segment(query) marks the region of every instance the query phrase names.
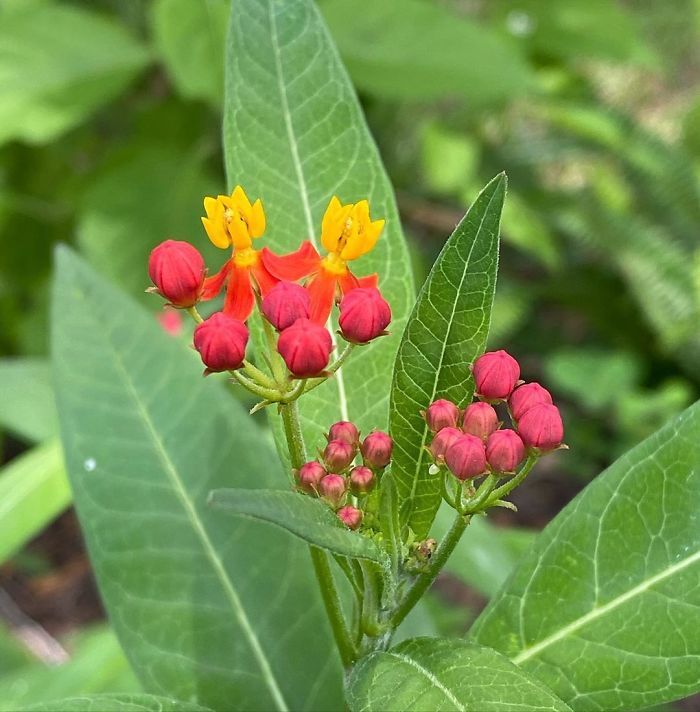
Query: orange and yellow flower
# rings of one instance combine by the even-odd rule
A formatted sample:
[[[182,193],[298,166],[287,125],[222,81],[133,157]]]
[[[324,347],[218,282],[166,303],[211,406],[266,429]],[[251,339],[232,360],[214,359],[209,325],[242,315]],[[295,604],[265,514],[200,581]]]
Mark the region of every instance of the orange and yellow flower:
[[[241,186],[236,186],[231,195],[204,198],[206,217],[201,218],[206,232],[213,245],[223,249],[233,247],[232,256],[217,274],[205,280],[202,299],[211,299],[217,296],[225,284],[226,292],[224,312],[241,321],[245,321],[250,316],[255,304],[255,289],[263,296],[280,280],[267,270],[259,251],[252,248],[253,240],[261,237],[265,230],[266,222],[263,206],[259,199],[252,204]]]
[[[357,287],[377,286],[377,274],[358,279],[350,270],[347,263],[373,250],[385,224],[384,220],[371,220],[368,200],[363,200],[358,203],[343,205],[335,195],[326,209],[321,225],[321,243],[328,253],[323,259],[311,242],[305,241],[297,252],[279,257],[265,247],[261,253],[263,262],[269,273],[278,279],[292,281],[308,277],[307,287],[311,300],[311,320],[322,324],[327,321],[334,303],[340,296]]]

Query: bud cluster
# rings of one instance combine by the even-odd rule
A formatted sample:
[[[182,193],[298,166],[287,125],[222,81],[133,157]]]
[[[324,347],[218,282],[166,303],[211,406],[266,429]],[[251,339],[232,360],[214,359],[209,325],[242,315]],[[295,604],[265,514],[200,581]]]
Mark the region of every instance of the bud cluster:
[[[388,434],[380,431],[372,431],[364,439],[360,439],[360,432],[351,421],[339,421],[331,426],[326,437],[326,445],[317,459],[305,463],[295,473],[298,490],[322,499],[335,511],[342,522],[351,529],[358,529],[362,523],[366,498],[375,488],[391,458],[393,443]],[[363,464],[355,463],[358,455]]]
[[[550,393],[538,383],[525,383],[520,380],[520,366],[512,356],[502,350],[483,354],[472,366],[477,400],[461,411],[453,402],[444,399],[436,400],[426,409],[424,416],[428,427],[434,435],[429,449],[436,465],[445,467],[460,481],[472,480],[487,474],[503,476],[513,474],[529,454],[537,456],[561,447],[563,438],[563,425],[559,411],[554,404]],[[505,402],[512,421],[512,428],[504,428],[495,406]]]

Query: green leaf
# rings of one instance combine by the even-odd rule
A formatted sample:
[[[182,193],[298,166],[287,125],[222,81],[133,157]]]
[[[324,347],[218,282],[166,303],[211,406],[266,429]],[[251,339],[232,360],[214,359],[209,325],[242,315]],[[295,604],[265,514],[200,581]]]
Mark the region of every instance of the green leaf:
[[[500,217],[506,190],[506,176],[502,174],[492,180],[481,192],[442,250],[423,287],[404,331],[396,358],[391,395],[391,433],[394,440],[393,472],[401,501],[402,513],[420,539],[427,534],[440,502],[440,478],[428,474],[429,462],[425,452],[429,431],[420,412],[437,398],[447,398],[464,407],[472,398],[473,384],[468,366],[484,349],[488,333],[497,273]]]
[[[383,551],[370,539],[345,527],[327,505],[316,499],[294,492],[262,490],[227,489],[214,491],[210,494],[209,501],[214,508],[231,514],[259,520],[275,525],[312,545],[343,556],[370,560],[382,563],[385,559]]]
[[[382,477],[380,493],[379,516],[381,530],[387,550],[390,556],[392,574],[395,580],[398,580],[400,563],[403,557],[402,542],[398,493],[394,479],[390,472]]]
[[[45,440],[56,434],[58,429],[49,365],[45,360],[36,358],[8,359],[0,359],[0,392],[2,400],[0,411],[0,426],[31,442],[37,442]]]
[[[7,560],[66,508],[71,503],[71,493],[64,466],[62,448],[58,440],[52,440],[17,457],[0,469],[0,563]]]
[[[0,103],[0,144],[13,138],[35,143],[46,143],[81,122],[97,109],[110,101],[123,91],[148,62],[148,55],[143,46],[120,26],[94,13],[64,5],[53,4],[37,5],[28,4],[9,11],[0,11],[0,74],[2,86],[2,99]]]
[[[545,530],[500,592],[474,625],[473,638],[481,644],[493,646],[548,685],[576,710],[636,710],[700,691],[700,531],[696,506],[700,495],[700,404],[695,405],[613,464],[568,505]]]
[[[123,695],[103,694],[77,697],[39,704],[24,708],[24,712],[210,712],[207,708],[188,702],[184,702],[164,697],[143,694]]]
[[[68,250],[57,252],[57,277],[54,289],[53,338],[54,371],[66,461],[77,506],[101,592],[119,638],[146,690],[196,701],[214,708],[229,708],[233,699],[240,710],[333,709],[339,700],[340,671],[304,546],[282,533],[257,523],[230,520],[206,506],[207,492],[227,486],[268,487],[287,484],[271,448],[242,408],[212,379],[202,379],[197,357],[185,345],[163,333],[149,313],[111,287]]]
[[[511,42],[483,24],[438,5],[417,0],[380,0],[370,3],[359,0],[327,0],[321,3],[321,8],[354,80],[361,89],[371,92],[382,98],[415,99],[427,100],[448,96],[461,97],[476,105],[507,101],[526,92],[532,79],[528,65]]]
[[[387,652],[374,652],[360,661],[352,672],[347,685],[347,701],[352,712],[417,712],[427,710],[454,710],[458,712],[507,712],[565,711],[570,709],[551,692],[496,651],[463,641],[435,638],[417,638],[403,642]]]
[[[321,218],[333,193],[346,202],[369,198],[372,216],[388,220],[375,249],[350,265],[357,276],[379,273],[380,287],[393,312],[392,334],[356,351],[339,374],[303,398],[300,404],[303,430],[310,448],[321,444],[323,432],[337,419],[353,420],[363,432],[386,427],[391,368],[401,331],[414,294],[409,260],[391,188],[353,90],[313,0],[238,0],[233,11],[227,64],[224,139],[229,184],[242,183],[251,198],[262,197],[267,215],[268,232],[261,241],[280,253],[295,250],[304,238],[318,243]],[[282,458],[287,456],[278,430],[278,449]]]
[[[155,47],[179,93],[184,97],[205,100],[215,107],[222,106],[224,82],[223,75],[225,38],[230,8],[230,0],[156,0],[152,8],[152,23]]]

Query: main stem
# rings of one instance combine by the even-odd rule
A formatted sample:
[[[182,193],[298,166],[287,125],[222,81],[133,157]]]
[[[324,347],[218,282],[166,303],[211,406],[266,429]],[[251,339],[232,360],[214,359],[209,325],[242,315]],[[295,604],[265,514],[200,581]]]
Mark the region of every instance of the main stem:
[[[347,628],[340,599],[330,565],[330,559],[326,552],[316,547],[310,546],[309,550],[323,600],[337,646],[344,666],[348,667],[357,659],[357,653]],[[299,420],[297,402],[282,404],[280,407],[292,468],[298,469],[304,464],[306,457],[304,442]]]

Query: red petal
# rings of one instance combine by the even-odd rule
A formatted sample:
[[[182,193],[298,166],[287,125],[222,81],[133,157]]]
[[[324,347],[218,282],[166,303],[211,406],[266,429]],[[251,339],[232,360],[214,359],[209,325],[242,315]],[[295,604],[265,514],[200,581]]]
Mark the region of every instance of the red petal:
[[[359,287],[366,288],[378,288],[378,274],[374,272],[374,274],[363,277],[357,278],[358,283]]]
[[[229,274],[231,266],[231,261],[227,260],[218,273],[205,279],[204,282],[201,298],[204,301],[213,299],[219,294]]]
[[[263,262],[260,261],[252,267],[252,272],[261,294],[264,297],[280,280],[270,273]]]
[[[338,277],[321,269],[317,275],[307,284],[307,289],[309,293],[311,304],[311,308],[310,319],[319,324],[324,325],[327,321],[333,306],[335,300],[336,288]]]
[[[283,255],[277,255],[266,247],[262,249],[261,254],[264,265],[271,274],[281,280],[288,281],[296,281],[308,276],[318,270],[321,258],[311,242],[307,240],[303,242],[301,246],[297,251]]]
[[[239,267],[232,263],[231,273],[227,285],[227,292],[223,311],[230,316],[243,322],[247,320],[253,310],[255,302],[255,297],[251,283],[251,277],[249,268]]]
[[[358,280],[350,270],[347,270],[346,273],[338,277],[338,282],[341,290],[343,294],[345,294],[353,289],[358,288],[360,285]]]

